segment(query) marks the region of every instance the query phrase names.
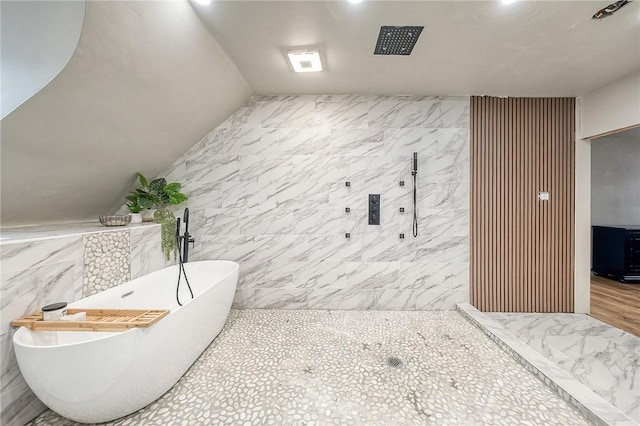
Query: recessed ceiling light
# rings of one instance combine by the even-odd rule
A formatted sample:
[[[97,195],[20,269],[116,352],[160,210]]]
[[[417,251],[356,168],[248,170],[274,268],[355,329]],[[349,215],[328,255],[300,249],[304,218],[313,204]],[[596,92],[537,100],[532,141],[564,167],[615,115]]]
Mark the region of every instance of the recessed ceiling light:
[[[347,1],[353,4],[357,4],[362,2],[364,0],[349,0]]]
[[[508,5],[514,3],[519,0],[501,0],[503,4]]]
[[[287,54],[290,62],[295,72],[318,72],[323,70],[321,61],[319,51],[315,50],[302,50],[298,51],[289,51]]]
[[[204,5],[209,5],[211,2],[211,0],[194,0],[198,3]]]

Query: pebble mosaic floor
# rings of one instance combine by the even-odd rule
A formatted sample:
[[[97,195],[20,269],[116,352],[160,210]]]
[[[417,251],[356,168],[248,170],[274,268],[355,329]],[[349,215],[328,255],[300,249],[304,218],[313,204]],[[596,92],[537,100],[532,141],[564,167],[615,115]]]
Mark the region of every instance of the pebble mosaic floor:
[[[116,425],[323,425],[584,425],[588,423],[577,411],[504,352],[492,341],[455,311],[405,312],[331,311],[233,310],[223,331],[178,383],[160,399],[139,411],[109,424]],[[30,425],[68,425],[73,423],[47,410]]]

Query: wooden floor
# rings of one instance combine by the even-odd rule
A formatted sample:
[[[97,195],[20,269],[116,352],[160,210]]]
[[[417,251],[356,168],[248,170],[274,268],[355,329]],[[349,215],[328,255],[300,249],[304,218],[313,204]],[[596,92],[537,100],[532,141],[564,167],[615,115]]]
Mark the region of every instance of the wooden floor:
[[[640,337],[640,284],[628,284],[597,276],[592,276],[591,281],[591,316],[635,335]]]

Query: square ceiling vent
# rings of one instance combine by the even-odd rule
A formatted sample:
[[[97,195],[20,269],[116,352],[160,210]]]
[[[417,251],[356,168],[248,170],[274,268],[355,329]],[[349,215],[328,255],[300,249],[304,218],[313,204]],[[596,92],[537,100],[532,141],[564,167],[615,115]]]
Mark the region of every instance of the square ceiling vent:
[[[374,53],[377,55],[410,55],[424,27],[425,26],[381,26]]]

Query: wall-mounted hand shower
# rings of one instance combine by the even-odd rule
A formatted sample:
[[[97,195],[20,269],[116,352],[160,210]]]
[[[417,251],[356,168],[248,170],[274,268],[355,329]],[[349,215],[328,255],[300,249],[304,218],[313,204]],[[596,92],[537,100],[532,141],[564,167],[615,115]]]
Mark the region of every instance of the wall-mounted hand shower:
[[[413,184],[413,220],[412,224],[413,232],[413,237],[417,237],[418,233],[417,210],[417,171],[418,165],[417,167],[418,162],[417,157],[418,156],[417,152],[413,152],[413,168],[412,173],[414,186]]]
[[[186,264],[189,260],[189,243],[194,243],[195,241],[189,232],[189,209],[185,207],[183,218],[185,230],[182,236],[178,235],[179,249],[182,249],[182,262]]]
[[[194,296],[183,264],[188,261],[188,243],[194,243],[195,239],[190,236],[188,229],[189,219],[189,209],[185,208],[183,217],[185,228],[184,235],[180,235],[181,229],[181,222],[180,218],[177,219],[176,234],[176,239],[178,244],[179,274],[176,289],[176,299],[179,306],[183,306],[179,299],[179,289],[181,277],[183,274],[192,299],[194,298]]]

